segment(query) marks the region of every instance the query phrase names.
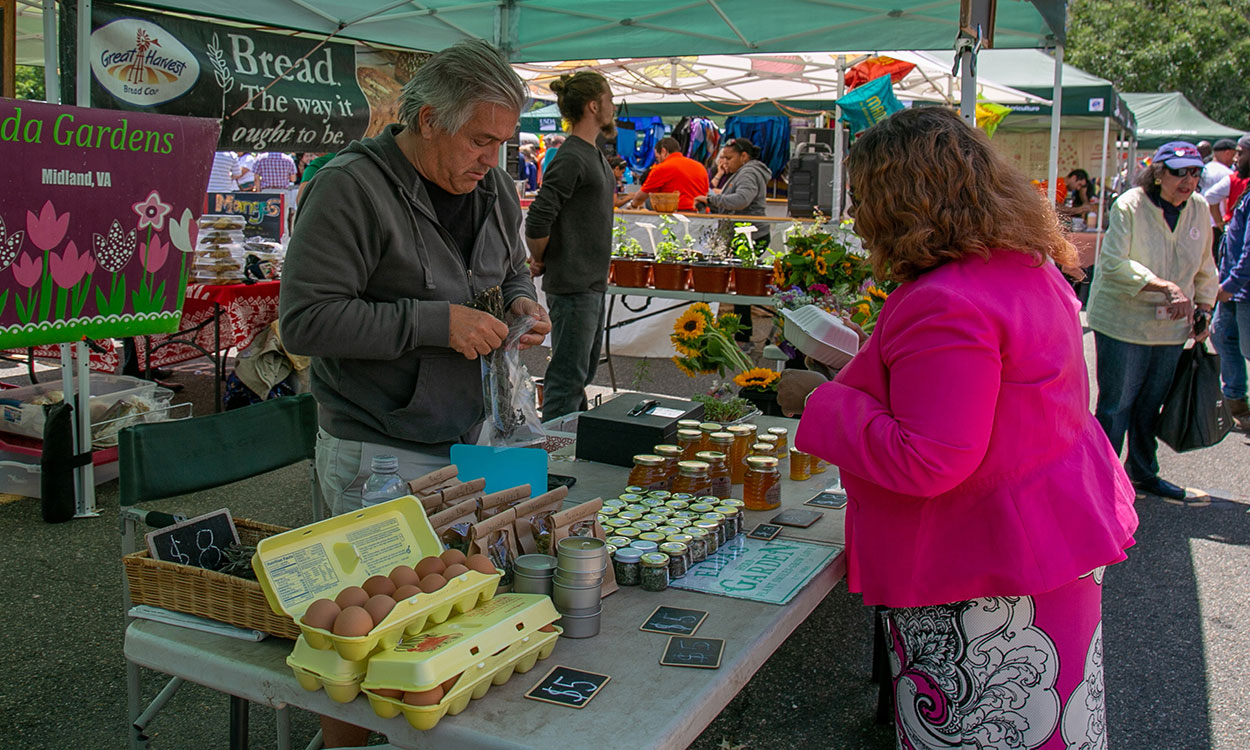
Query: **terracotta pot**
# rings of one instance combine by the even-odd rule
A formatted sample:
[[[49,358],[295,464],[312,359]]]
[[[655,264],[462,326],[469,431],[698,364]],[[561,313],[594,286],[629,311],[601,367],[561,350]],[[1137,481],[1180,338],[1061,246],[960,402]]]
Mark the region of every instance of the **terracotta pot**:
[[[615,282],[617,286],[625,287],[644,288],[648,286],[652,262],[648,260],[627,258],[618,258],[612,262],[615,267]]]
[[[695,292],[722,294],[727,292],[732,270],[730,266],[721,264],[694,264],[692,268],[691,287]]]
[[[657,262],[652,266],[654,288],[666,290],[685,290],[688,286],[688,278],[691,267],[687,264]]]
[[[767,286],[772,280],[773,270],[769,267],[758,267],[754,268],[736,267],[734,273],[735,293],[746,296],[768,296]]]

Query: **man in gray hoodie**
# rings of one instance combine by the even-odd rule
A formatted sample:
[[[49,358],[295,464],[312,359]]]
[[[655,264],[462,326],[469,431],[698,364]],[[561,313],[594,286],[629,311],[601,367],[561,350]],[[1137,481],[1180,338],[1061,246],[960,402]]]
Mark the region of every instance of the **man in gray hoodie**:
[[[311,388],[319,404],[318,468],[325,495],[335,513],[361,506],[360,487],[369,474],[371,456],[381,453],[399,456],[401,477],[413,478],[447,463],[451,443],[473,442],[484,415],[480,356],[501,346],[509,327],[497,317],[466,305],[496,286],[511,316],[532,316],[540,322],[521,345],[540,343],[551,325],[536,299],[520,234],[521,212],[511,177],[497,167],[499,147],[513,136],[526,95],[521,81],[490,44],[461,42],[433,56],[404,87],[399,114],[404,123],[388,126],[379,136],[352,143],[320,171],[304,196],[284,267],[280,312],[283,341],[292,353],[312,356]]]

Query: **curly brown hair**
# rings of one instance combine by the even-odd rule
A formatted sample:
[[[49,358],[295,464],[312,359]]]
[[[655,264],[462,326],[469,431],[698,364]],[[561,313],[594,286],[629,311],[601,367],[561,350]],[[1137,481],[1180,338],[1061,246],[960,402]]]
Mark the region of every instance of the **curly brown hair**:
[[[936,267],[971,254],[988,257],[991,248],[1003,248],[1035,255],[1040,266],[1048,256],[1062,268],[1075,268],[1078,262],[1075,249],[1063,236],[1055,210],[1028,180],[994,151],[984,133],[967,125],[956,113],[938,106],[923,106],[900,111],[861,134],[850,151],[847,168],[856,231],[870,252],[876,278],[909,281]]]

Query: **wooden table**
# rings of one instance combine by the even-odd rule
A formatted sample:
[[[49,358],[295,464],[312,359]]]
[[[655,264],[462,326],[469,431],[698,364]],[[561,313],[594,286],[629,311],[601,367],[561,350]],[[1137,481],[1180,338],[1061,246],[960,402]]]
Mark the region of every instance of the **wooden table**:
[[[685,748],[694,740],[846,573],[841,549],[843,512],[827,510],[825,517],[809,529],[786,529],[780,537],[837,545],[839,554],[784,607],[673,589],[658,594],[627,586],[603,600],[602,630],[597,637],[578,640],[561,638],[550,658],[489,692],[458,716],[446,716],[433,730],[414,731],[402,717],[382,719],[373,713],[363,695],[348,704],[333,703],[324,691],[308,692],[299,687],[285,661],[292,642],[278,639],[251,643],[146,621],[135,621],[127,628],[124,648],[128,660],[269,707],[296,706],[385,733],[395,747],[428,750],[607,748]],[[709,611],[697,636],[726,638],[725,656],[718,670],[663,668],[657,663],[667,636],[637,630],[645,618],[660,604]],[[524,694],[555,664],[607,674],[613,678],[586,708],[576,710],[524,699]],[[556,458],[551,471],[578,477],[569,502],[619,494],[629,474],[625,468]],[[832,468],[810,481],[783,483],[782,507],[795,507],[837,480]],[[759,418],[757,425],[795,427],[794,419]],[[747,513],[748,528],[777,512]]]

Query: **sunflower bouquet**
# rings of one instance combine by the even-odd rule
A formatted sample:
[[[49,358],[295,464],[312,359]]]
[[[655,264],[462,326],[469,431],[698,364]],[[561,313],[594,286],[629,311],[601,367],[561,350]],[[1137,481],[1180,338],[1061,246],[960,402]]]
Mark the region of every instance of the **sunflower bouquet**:
[[[733,338],[735,334],[744,329],[738,315],[731,313],[714,316],[708,304],[700,302],[690,306],[676,319],[670,339],[677,353],[672,360],[679,370],[691,377],[701,374],[719,373],[722,377],[728,372],[744,371],[752,368],[753,364],[738,347]]]
[[[805,290],[816,284],[822,284],[836,294],[845,295],[857,291],[865,281],[871,278],[872,269],[868,258],[855,251],[849,231],[843,226],[831,232],[818,229],[791,232],[786,239],[787,253],[778,255],[774,263],[774,286],[781,290],[795,285]]]

